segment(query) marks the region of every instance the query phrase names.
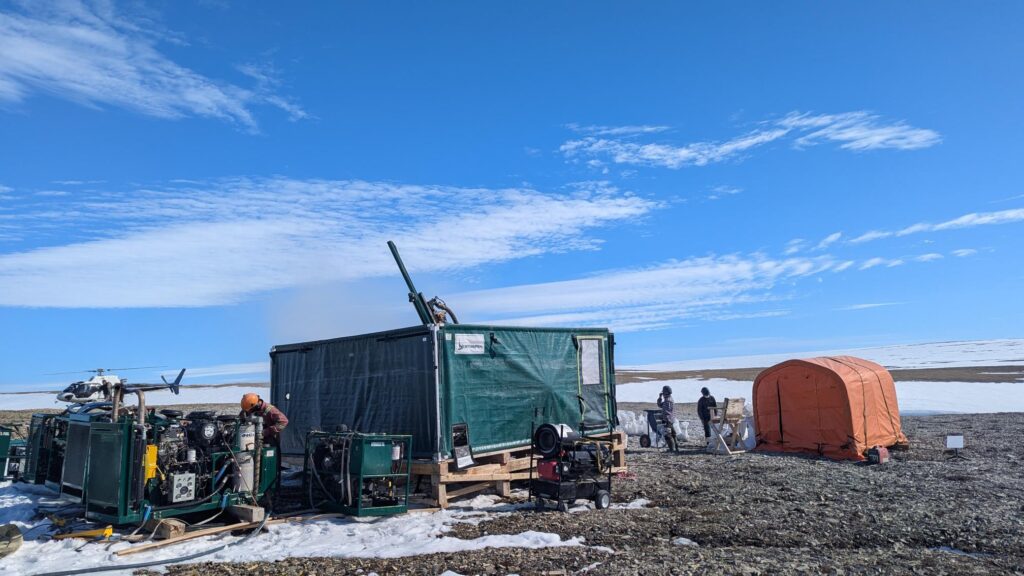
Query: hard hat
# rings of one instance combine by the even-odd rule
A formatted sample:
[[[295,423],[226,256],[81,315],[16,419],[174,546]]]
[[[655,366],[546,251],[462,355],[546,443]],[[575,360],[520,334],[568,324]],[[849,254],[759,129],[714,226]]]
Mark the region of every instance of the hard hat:
[[[244,412],[249,412],[259,404],[260,400],[259,396],[255,393],[250,392],[243,395],[241,402],[241,407]]]

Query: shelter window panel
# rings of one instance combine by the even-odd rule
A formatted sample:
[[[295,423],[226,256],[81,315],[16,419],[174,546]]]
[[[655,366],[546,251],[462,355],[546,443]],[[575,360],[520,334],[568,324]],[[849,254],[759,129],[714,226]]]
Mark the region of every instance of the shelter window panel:
[[[586,386],[592,385],[603,386],[603,374],[601,358],[601,340],[597,339],[580,339],[580,360],[581,378],[582,384]]]
[[[586,429],[593,429],[606,427],[609,421],[608,396],[609,395],[607,374],[605,367],[604,338],[596,338],[578,337],[579,392],[583,424]]]

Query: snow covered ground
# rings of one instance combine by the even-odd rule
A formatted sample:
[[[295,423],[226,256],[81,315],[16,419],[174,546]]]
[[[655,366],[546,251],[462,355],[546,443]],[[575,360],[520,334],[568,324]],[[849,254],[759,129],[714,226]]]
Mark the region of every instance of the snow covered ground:
[[[269,397],[269,388],[236,386],[214,387],[197,387],[181,386],[179,395],[175,395],[169,391],[164,390],[145,393],[147,405],[202,404],[237,403],[244,393],[254,391],[265,397]],[[49,408],[64,408],[66,403],[58,401],[55,393],[25,393],[15,394],[5,393],[0,395],[0,410],[15,410]],[[135,402],[133,397],[128,403]]]
[[[291,556],[377,557],[386,558],[434,553],[468,551],[491,547],[535,548],[584,545],[581,538],[562,540],[558,534],[529,531],[513,535],[490,535],[470,540],[444,536],[453,524],[464,522],[474,523],[513,511],[521,505],[502,504],[496,496],[483,495],[469,501],[455,504],[448,510],[429,513],[417,513],[372,519],[328,519],[302,524],[280,524],[267,527],[268,532],[241,546],[232,547],[194,561],[233,561],[276,560]],[[79,552],[73,551],[84,542],[80,540],[50,541],[44,542],[28,539],[17,552],[0,561],[0,574],[27,575],[55,571],[174,558],[209,549],[239,538],[228,535],[202,538],[128,557],[118,557],[113,552],[131,545],[119,542],[107,550],[105,544],[88,544]],[[53,501],[54,492],[40,486],[0,483],[0,524],[14,522],[24,531],[33,526],[32,519],[36,507]],[[126,570],[106,574],[131,574]]]
[[[1001,340],[960,341],[809,352],[740,356],[678,361],[618,368],[659,371],[678,371],[735,368],[767,367],[788,359],[836,355],[853,355],[871,360],[889,368],[932,368],[974,366],[990,366],[1024,364],[1024,339],[1005,339]]]
[[[1001,383],[935,382],[896,382],[897,396],[901,413],[906,414],[1024,412],[1024,383],[1017,382]],[[721,379],[677,379],[673,380],[654,380],[617,386],[616,395],[617,402],[655,402],[663,385],[669,385],[673,391],[673,397],[676,402],[696,402],[700,395],[700,389],[706,386],[717,399],[744,397],[749,403],[752,399],[752,382]]]

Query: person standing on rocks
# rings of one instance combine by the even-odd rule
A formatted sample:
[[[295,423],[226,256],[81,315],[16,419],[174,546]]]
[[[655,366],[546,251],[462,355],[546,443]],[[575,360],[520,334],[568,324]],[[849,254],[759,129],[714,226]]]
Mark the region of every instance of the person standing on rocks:
[[[706,386],[701,389],[702,395],[697,404],[697,408],[698,416],[703,425],[704,433],[706,439],[710,438],[710,428],[709,424],[711,417],[711,408],[717,407],[716,401]]]
[[[665,422],[665,437],[669,450],[674,451],[678,451],[678,446],[675,429],[676,419],[674,413],[674,402],[672,396],[672,391],[670,387],[665,385],[659,395],[657,402],[658,407],[661,409],[663,418]]]

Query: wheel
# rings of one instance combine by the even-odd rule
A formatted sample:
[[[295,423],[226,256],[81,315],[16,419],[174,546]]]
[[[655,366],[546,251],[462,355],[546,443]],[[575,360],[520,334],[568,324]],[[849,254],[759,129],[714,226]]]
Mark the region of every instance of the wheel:
[[[640,436],[640,443],[641,447],[645,448],[649,448],[651,444],[650,438],[649,435],[645,434]]]
[[[594,504],[597,509],[605,509],[609,507],[610,503],[610,495],[607,491],[603,490],[599,490],[596,494],[594,498]]]
[[[560,512],[567,512],[568,510],[568,504],[564,501],[559,501],[557,505],[557,510]]]

